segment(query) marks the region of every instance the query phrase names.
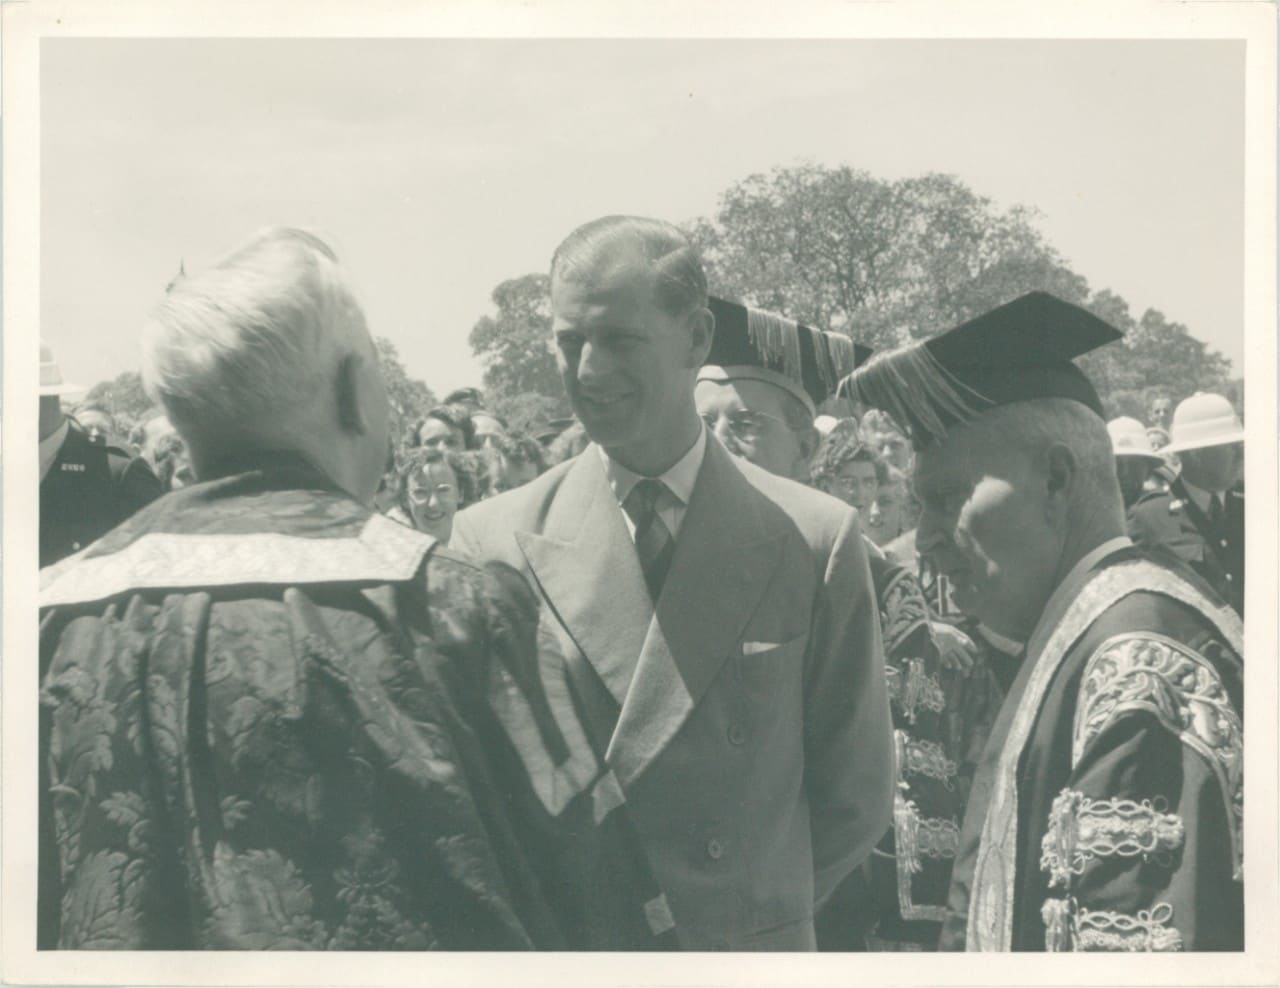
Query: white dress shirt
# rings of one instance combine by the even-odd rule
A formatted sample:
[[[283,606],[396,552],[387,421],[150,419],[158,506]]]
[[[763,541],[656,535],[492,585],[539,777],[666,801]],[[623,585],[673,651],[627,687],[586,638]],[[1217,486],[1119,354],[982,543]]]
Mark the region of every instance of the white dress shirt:
[[[699,433],[690,449],[671,467],[658,478],[666,487],[656,504],[657,513],[674,539],[683,520],[704,458],[706,446],[706,427],[699,419]],[[642,476],[621,465],[611,458],[604,449],[600,448],[607,479],[620,507]],[[622,510],[622,516],[634,541],[635,525],[626,511]]]

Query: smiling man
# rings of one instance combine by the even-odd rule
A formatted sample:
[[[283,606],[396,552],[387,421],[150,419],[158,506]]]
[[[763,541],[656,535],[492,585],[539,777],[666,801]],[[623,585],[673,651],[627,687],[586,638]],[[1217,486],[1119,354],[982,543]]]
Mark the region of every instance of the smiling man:
[[[453,544],[481,559],[505,562],[522,572],[541,596],[543,663],[564,670],[609,771],[590,782],[599,815],[626,814],[638,831],[663,893],[648,906],[654,930],[673,929],[683,949],[813,950],[815,908],[870,851],[891,820],[893,761],[888,701],[866,554],[854,512],[832,498],[733,458],[705,428],[694,406],[695,374],[707,356],[715,329],[701,262],[683,234],[667,222],[608,216],[579,228],[557,248],[551,267],[552,324],[562,383],[593,445],[521,488],[483,502],[458,515]]]
[[[1243,943],[1241,820],[1243,816],[1241,622],[1191,570],[1135,548],[1125,535],[1123,509],[1100,399],[1071,359],[1119,338],[1120,333],[1088,312],[1044,293],[1031,293],[936,337],[875,358],[852,375],[854,397],[891,414],[908,432],[917,451],[914,486],[923,508],[916,545],[952,583],[956,605],[1002,635],[1026,643],[1018,672],[981,758],[964,823],[943,936],[943,948],[979,950],[1239,950]]]

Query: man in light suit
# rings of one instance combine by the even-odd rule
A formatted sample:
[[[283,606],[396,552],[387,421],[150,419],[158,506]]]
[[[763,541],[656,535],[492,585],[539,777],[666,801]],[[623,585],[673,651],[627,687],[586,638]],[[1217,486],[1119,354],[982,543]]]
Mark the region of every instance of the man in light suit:
[[[625,811],[635,824],[663,893],[648,905],[651,925],[671,928],[683,949],[813,950],[815,907],[871,850],[890,822],[894,771],[890,719],[874,596],[856,513],[831,497],[732,458],[699,420],[693,399],[695,374],[706,358],[714,330],[702,265],[685,237],[669,223],[608,216],[577,229],[558,249],[551,264],[553,329],[560,370],[572,406],[594,442],[583,453],[517,490],[480,503],[458,516],[453,535],[462,552],[511,565],[525,576],[540,596],[543,667],[561,668],[608,770],[590,783],[598,815]]]

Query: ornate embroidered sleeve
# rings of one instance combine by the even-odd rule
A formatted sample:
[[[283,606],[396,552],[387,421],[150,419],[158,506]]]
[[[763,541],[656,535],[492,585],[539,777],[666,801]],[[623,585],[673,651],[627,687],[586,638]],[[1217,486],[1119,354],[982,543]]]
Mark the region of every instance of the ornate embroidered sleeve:
[[[1040,860],[1051,893],[1042,910],[1048,950],[1188,950],[1241,949],[1243,930],[1240,845],[1242,732],[1239,717],[1212,662],[1180,643],[1149,634],[1109,639],[1088,662],[1083,675],[1074,728],[1072,777],[1052,804]]]

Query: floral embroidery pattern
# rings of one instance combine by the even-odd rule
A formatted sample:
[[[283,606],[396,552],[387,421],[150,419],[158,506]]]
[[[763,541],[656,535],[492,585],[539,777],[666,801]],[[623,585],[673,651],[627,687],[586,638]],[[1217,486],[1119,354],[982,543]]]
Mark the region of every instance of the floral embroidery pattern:
[[[1184,744],[1199,753],[1213,767],[1234,816],[1232,832],[1237,880],[1242,877],[1243,767],[1243,725],[1214,667],[1202,656],[1179,643],[1152,633],[1118,636],[1107,641],[1091,658],[1083,674],[1073,733],[1073,764],[1078,762],[1092,741],[1119,717],[1134,710],[1151,713]]]
[[[937,678],[927,673],[924,659],[915,658],[906,660],[906,673],[894,666],[885,666],[889,698],[896,703],[909,723],[915,723],[918,710],[922,708],[938,714],[945,708],[945,694]]]
[[[954,859],[959,849],[959,828],[955,821],[921,817],[915,803],[905,798],[900,793],[895,796],[894,825],[894,851],[898,874],[899,908],[904,919],[941,921],[945,916],[945,907],[915,904],[911,896],[911,878],[923,870],[922,858],[939,859]]]
[[[1190,606],[1206,618],[1238,655],[1242,649],[1242,627],[1239,617],[1227,606],[1214,603],[1171,570],[1143,560],[1115,564],[1092,577],[1081,589],[1034,660],[1035,666],[1005,734],[974,867],[965,942],[967,951],[1006,951],[1012,939],[1018,804],[1016,781],[1018,764],[1049,685],[1073,643],[1083,631],[1125,595],[1141,590],[1156,592]],[[1242,859],[1237,851],[1237,875]],[[1082,694],[1080,708],[1088,705]]]
[[[945,783],[955,775],[956,767],[955,762],[947,757],[940,743],[918,740],[902,731],[895,731],[895,745],[900,779],[908,775],[923,775]]]
[[[1180,932],[1170,925],[1174,910],[1169,903],[1161,903],[1148,910],[1139,911],[1136,915],[1114,911],[1078,909],[1069,899],[1050,899],[1044,903],[1041,914],[1046,926],[1046,949],[1050,951],[1069,951],[1168,952],[1182,950],[1183,942]]]
[[[927,606],[918,584],[904,568],[890,578],[879,594],[882,618],[882,634],[886,652],[893,652],[907,636],[928,619]]]
[[[1092,859],[1114,856],[1129,857],[1158,855],[1176,849],[1184,840],[1184,824],[1178,815],[1164,812],[1165,806],[1163,799],[1137,801],[1118,798],[1091,799],[1074,790],[1064,789],[1055,800],[1050,812],[1049,827],[1042,841],[1041,868],[1048,872],[1051,886],[1067,887],[1072,875],[1080,875]]]
[[[45,574],[40,599],[40,607],[101,600],[130,589],[150,587],[201,587],[263,583],[309,584],[364,580],[403,580],[411,578],[434,543],[434,539],[376,514],[369,516],[358,536],[338,538],[265,532],[231,534],[154,532],[145,534],[117,552],[80,559],[78,565]]]

